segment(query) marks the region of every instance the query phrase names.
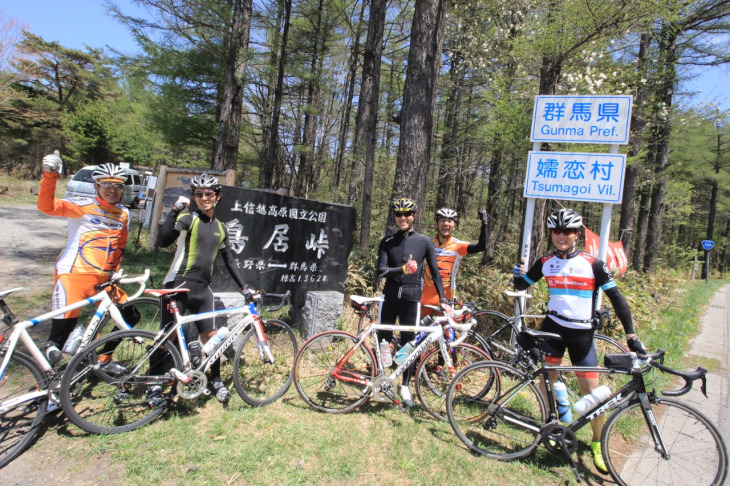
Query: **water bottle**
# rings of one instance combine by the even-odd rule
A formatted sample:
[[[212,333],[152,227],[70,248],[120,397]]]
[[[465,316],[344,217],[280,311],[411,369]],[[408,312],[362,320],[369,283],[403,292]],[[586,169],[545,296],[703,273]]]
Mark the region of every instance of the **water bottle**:
[[[579,416],[583,416],[584,415],[606,399],[611,396],[611,391],[609,387],[605,385],[601,385],[593,390],[591,393],[584,396],[573,405],[574,409]]]
[[[553,384],[559,417],[562,422],[567,423],[572,422],[572,418],[566,385],[562,381],[558,381]]]
[[[397,351],[393,359],[393,360],[397,365],[401,365],[412,352],[415,348],[416,343],[416,339],[408,342]]]
[[[381,357],[383,362],[383,366],[387,368],[388,367],[392,366],[393,362],[390,346],[387,340],[383,339],[380,344],[380,349]]]
[[[78,349],[81,342],[84,331],[85,330],[83,325],[77,325],[73,330],[67,339],[63,347],[62,352],[69,354],[74,354]]]
[[[201,341],[197,340],[189,343],[188,345],[188,349],[190,356],[191,363],[193,368],[197,368],[201,364],[202,360],[202,350],[203,346]]]
[[[203,347],[203,352],[207,355],[211,355],[222,341],[228,336],[229,332],[227,327],[221,327],[217,332]]]

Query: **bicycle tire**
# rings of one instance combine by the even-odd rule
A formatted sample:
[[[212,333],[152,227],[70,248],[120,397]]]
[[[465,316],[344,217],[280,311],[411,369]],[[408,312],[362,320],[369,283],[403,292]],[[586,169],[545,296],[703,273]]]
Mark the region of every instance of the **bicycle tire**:
[[[274,357],[274,364],[264,359],[259,351],[257,335],[253,326],[237,346],[233,361],[233,379],[235,388],[243,401],[252,406],[262,406],[272,403],[286,393],[292,383],[294,362],[298,349],[296,337],[289,325],[282,321],[275,319],[260,320],[264,334]]]
[[[728,461],[727,450],[719,431],[705,416],[693,407],[673,399],[659,398],[650,405],[669,455],[667,459],[663,458],[656,449],[639,399],[635,398],[614,411],[605,423],[601,438],[603,457],[612,477],[619,485],[634,484],[649,485],[653,484],[702,485],[722,485],[727,477]]]
[[[44,394],[41,398],[19,403],[14,407],[0,414],[0,468],[4,467],[22,453],[42,431],[44,418],[47,410],[48,394]],[[47,380],[41,368],[33,359],[18,351],[14,351],[0,380],[0,405],[30,392],[46,389]]]
[[[158,350],[150,353],[156,334],[152,332],[141,330],[117,331],[92,342],[72,359],[63,376],[60,389],[61,404],[68,419],[76,426],[87,432],[97,434],[113,434],[131,431],[150,423],[164,412],[165,406],[151,407],[147,401],[146,392],[151,383],[161,386],[163,395],[171,395],[175,389],[175,380],[166,372],[173,367],[181,370],[182,362],[178,349],[169,341],[165,341]],[[98,369],[98,356],[105,353],[105,347],[112,340],[118,341],[113,356],[114,362],[128,371],[115,377]],[[164,371],[149,373],[152,366]],[[132,375],[129,370],[136,370]]]
[[[294,383],[298,393],[308,405],[316,410],[334,414],[351,412],[367,402],[371,395],[367,385],[343,381],[333,376],[332,371],[353,348],[359,340],[353,335],[340,331],[326,331],[313,337],[304,344],[297,354],[294,370]],[[347,361],[347,366],[341,370],[342,374],[372,381],[375,377],[377,371],[374,357],[371,350],[363,343]]]
[[[487,347],[486,351],[493,360],[508,363],[513,363],[516,357],[516,345],[513,334],[513,327],[508,317],[500,312],[488,310],[476,312],[473,317],[478,321],[474,330],[486,343]]]
[[[444,365],[439,346],[437,346],[426,352],[418,365],[416,373],[416,393],[422,408],[435,418],[443,421],[447,420],[445,401],[449,383],[456,372],[451,373]],[[457,371],[477,361],[490,360],[489,355],[483,350],[469,344],[460,344],[450,349],[451,355],[455,370]]]
[[[446,403],[448,420],[457,437],[472,451],[497,460],[510,460],[522,458],[531,454],[539,444],[541,439],[540,431],[545,424],[548,414],[544,399],[535,382],[529,380],[529,376],[516,368],[501,362],[493,361],[482,361],[471,365],[458,372],[448,387]]]
[[[594,336],[594,344],[596,351],[599,366],[603,366],[604,360],[606,354],[621,354],[629,352],[620,342],[612,338],[602,334],[596,333]],[[617,391],[631,380],[631,375],[627,374],[611,373],[599,373],[601,384],[609,386],[612,391]],[[575,373],[569,372],[561,373],[561,379],[565,383],[572,402],[574,402],[581,398],[583,394],[579,388],[577,379]],[[565,354],[563,366],[570,366],[571,362],[568,353]]]
[[[154,332],[159,331],[161,322],[160,311],[160,299],[152,297],[140,297],[126,302],[118,306],[123,315],[132,307],[139,313],[139,319],[132,327],[135,329],[146,330]],[[118,329],[115,324],[108,311],[102,317],[99,323],[98,329],[93,339],[97,339]]]

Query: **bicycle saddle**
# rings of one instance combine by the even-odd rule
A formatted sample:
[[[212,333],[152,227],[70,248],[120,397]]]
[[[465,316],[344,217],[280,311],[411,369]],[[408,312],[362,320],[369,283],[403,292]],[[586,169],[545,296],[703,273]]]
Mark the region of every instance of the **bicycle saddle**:
[[[178,293],[189,292],[190,290],[186,288],[176,288],[172,289],[149,289],[145,290],[145,293],[152,295],[156,297],[160,297],[172,294]]]

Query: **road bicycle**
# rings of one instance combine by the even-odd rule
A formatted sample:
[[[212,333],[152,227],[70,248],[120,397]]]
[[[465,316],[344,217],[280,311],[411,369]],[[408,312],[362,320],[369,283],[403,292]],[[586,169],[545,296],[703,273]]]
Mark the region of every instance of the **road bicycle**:
[[[438,389],[435,383],[442,383],[455,375],[457,368],[490,357],[482,350],[463,343],[467,336],[467,332],[474,324],[473,318],[464,323],[459,323],[449,316],[435,317],[432,325],[400,326],[373,322],[372,316],[368,328],[355,335],[342,331],[327,331],[317,334],[304,343],[297,355],[294,368],[294,384],[299,394],[308,405],[316,410],[331,413],[347,413],[353,411],[371,399],[382,402],[393,402],[402,412],[407,411],[395,395],[396,379],[420,358],[416,373],[417,377],[430,376],[431,386],[416,384],[416,392],[423,407],[432,415],[445,417],[444,399],[446,387],[442,384],[443,392],[434,398],[425,396]],[[417,334],[416,346],[389,375],[383,364],[377,333],[384,330],[413,332]],[[354,296],[350,299],[366,313],[380,299]],[[449,343],[444,337],[453,329],[460,336]],[[454,311],[457,320],[468,314],[468,309]],[[429,346],[437,341],[439,347],[429,350]],[[365,342],[369,337],[375,345],[371,347]]]
[[[507,290],[505,294],[512,298],[515,303],[514,315],[508,316],[498,311],[492,310],[475,310],[473,314],[478,323],[473,330],[486,344],[486,349],[491,358],[496,361],[518,364],[517,355],[518,349],[516,341],[516,337],[522,330],[530,328],[546,317],[544,314],[533,314],[524,312],[526,301],[533,296],[525,291],[516,292]],[[597,325],[594,331],[594,345],[599,363],[603,362],[605,355],[610,354],[622,354],[629,351],[618,341],[597,331],[604,329],[611,329],[614,325],[607,307],[596,312]],[[577,379],[573,373],[561,373],[561,379],[566,385],[569,393],[575,400],[581,395]],[[613,389],[618,389],[628,381],[628,376],[621,374],[608,374],[602,376],[602,381]],[[570,358],[566,355],[565,360],[566,366],[570,366]]]
[[[287,391],[291,383],[293,362],[298,348],[295,334],[286,322],[275,319],[265,319],[260,316],[257,307],[266,298],[277,299],[281,304],[266,311],[276,311],[289,303],[290,291],[283,294],[264,293],[244,294],[247,305],[183,316],[179,313],[175,295],[190,290],[182,288],[159,290],[147,290],[148,293],[162,298],[163,305],[168,305],[175,319],[157,332],[131,330],[104,337],[91,343],[86,350],[73,358],[61,383],[60,398],[66,414],[70,421],[87,432],[98,434],[112,434],[132,431],[149,423],[161,415],[176,393],[183,399],[194,399],[203,394],[209,394],[207,372],[216,360],[235,344],[232,368],[235,388],[241,398],[249,405],[262,406],[275,401]],[[194,367],[183,328],[184,324],[228,315],[229,334],[210,354]],[[116,375],[106,374],[98,361],[110,341],[115,341],[114,361],[123,369]],[[148,395],[156,386],[165,399],[151,401]],[[248,334],[239,339],[246,329]]]
[[[153,319],[158,319],[159,300],[151,297],[140,297],[145,288],[150,272],[146,269],[144,274],[128,279],[121,271],[110,275],[109,281],[95,287],[98,293],[92,297],[24,321],[19,321],[6,302],[8,295],[23,289],[16,288],[0,292],[0,316],[5,327],[0,335],[0,357],[2,361],[0,368],[0,468],[12,461],[41,433],[43,421],[49,406],[56,408],[59,402],[57,394],[65,368],[62,363],[57,363],[54,369],[27,331],[42,322],[63,315],[69,311],[94,304],[99,305],[83,333],[77,353],[81,353],[90,341],[115,329],[129,330],[132,326],[149,327]],[[138,284],[139,288],[122,304],[116,303],[105,289],[128,284]],[[18,343],[25,345],[26,353],[18,349]]]
[[[634,484],[721,485],[726,478],[728,457],[724,442],[717,429],[701,412],[677,400],[662,397],[653,389],[648,389],[643,376],[653,369],[684,378],[685,385],[679,390],[662,391],[661,395],[675,397],[687,393],[695,380],[701,380],[701,390],[706,395],[705,368],[699,367],[692,372],[674,370],[662,364],[664,351],[643,355],[628,353],[605,356],[606,367],[547,367],[539,344],[546,339],[556,339],[558,335],[526,329],[518,335],[518,353],[526,366],[518,367],[495,361],[476,363],[461,370],[453,379],[448,389],[446,402],[448,419],[456,435],[472,451],[499,460],[512,460],[528,456],[542,443],[550,452],[568,460],[577,479],[581,480],[572,454],[577,448],[576,432],[598,416],[615,408],[604,425],[601,438],[603,458],[613,479],[621,485]],[[596,371],[603,374],[621,374],[630,376],[630,381],[591,408],[571,423],[564,425],[559,422],[553,388],[547,378],[550,371]]]

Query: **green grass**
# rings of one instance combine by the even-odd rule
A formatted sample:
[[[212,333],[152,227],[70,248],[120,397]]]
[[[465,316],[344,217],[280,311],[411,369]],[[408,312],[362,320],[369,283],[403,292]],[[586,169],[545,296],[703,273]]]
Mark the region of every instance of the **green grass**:
[[[179,399],[161,419],[147,427],[125,435],[99,437],[89,436],[70,426],[65,428],[69,447],[64,449],[69,461],[84,461],[88,457],[108,456],[113,466],[106,483],[139,485],[192,483],[197,484],[378,484],[385,483],[414,484],[452,482],[459,484],[577,484],[565,460],[551,456],[542,446],[526,460],[502,463],[471,454],[460,443],[447,423],[435,421],[417,407],[408,414],[402,414],[389,404],[369,403],[353,413],[342,415],[329,415],[312,411],[301,401],[293,387],[281,400],[267,407],[253,408],[246,406],[235,393],[230,405],[225,409],[213,398],[186,402]],[[664,311],[649,322],[636,323],[641,337],[650,347],[668,349],[671,366],[693,367],[693,363],[681,363],[688,340],[697,330],[699,318],[714,290],[725,282],[685,282],[687,289],[679,292],[669,305],[665,294]],[[577,458],[580,475],[589,481],[601,481],[595,474],[589,449],[590,428],[586,427],[579,432],[580,445]],[[133,251],[126,256],[126,267],[132,272],[168,261]],[[224,366],[224,374],[230,371],[230,366]]]

